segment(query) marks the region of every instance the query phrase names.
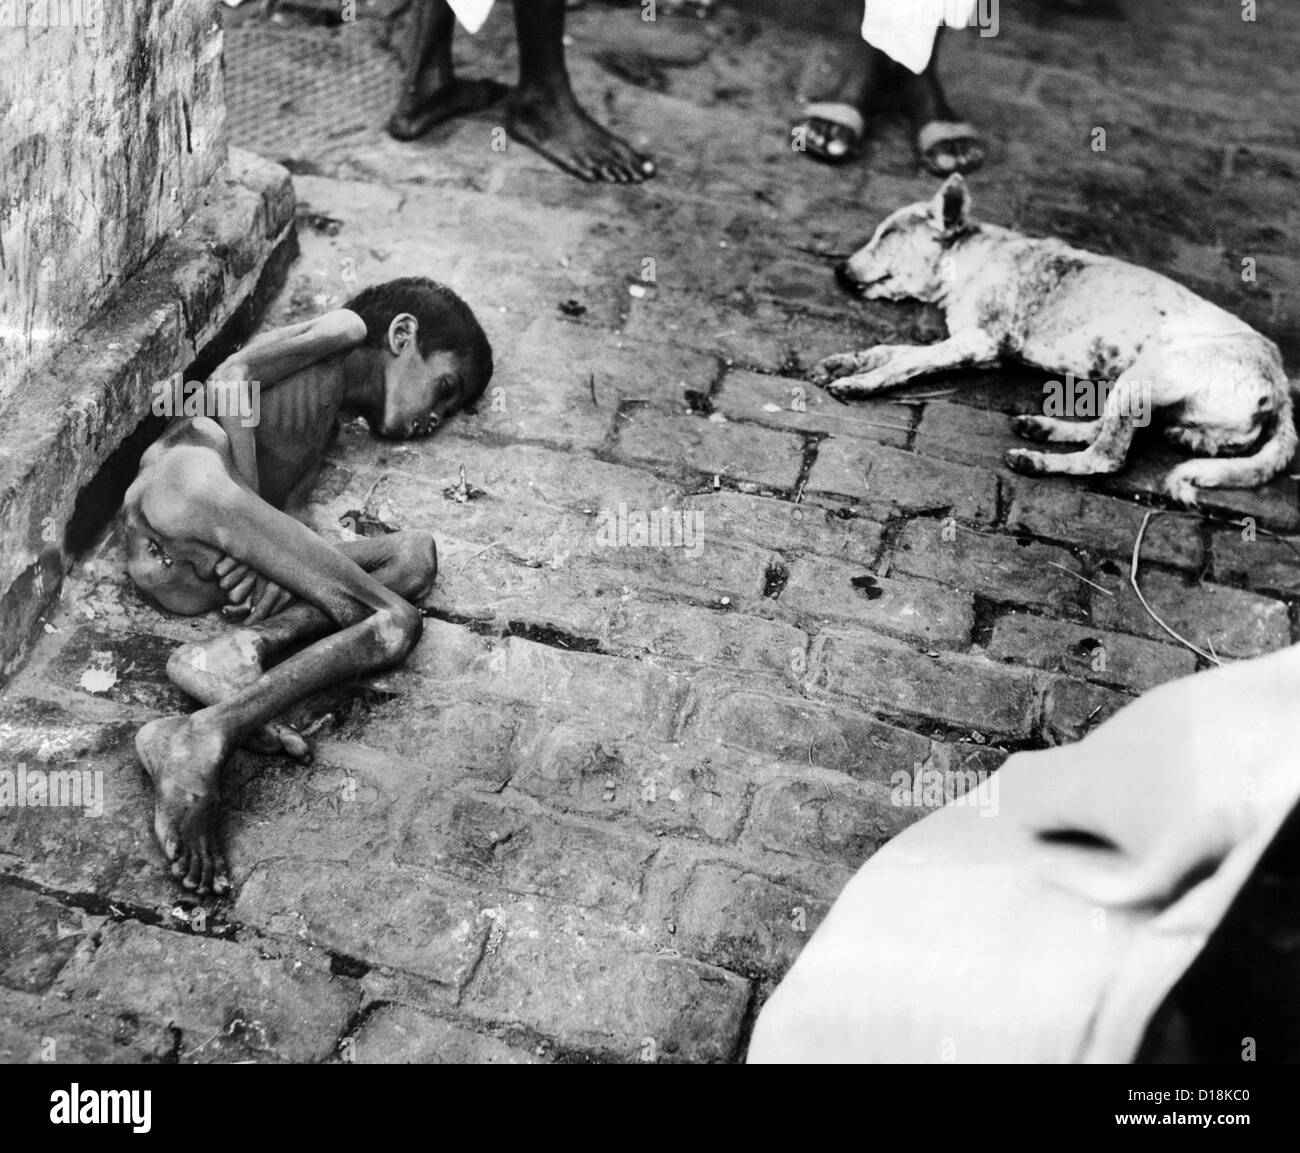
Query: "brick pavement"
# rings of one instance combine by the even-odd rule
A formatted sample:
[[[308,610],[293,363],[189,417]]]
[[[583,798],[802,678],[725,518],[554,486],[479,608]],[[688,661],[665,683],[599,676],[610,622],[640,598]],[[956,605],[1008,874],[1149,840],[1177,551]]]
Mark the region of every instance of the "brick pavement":
[[[820,355],[883,341],[935,339],[942,329],[929,311],[847,302],[829,272],[887,210],[928,193],[897,128],[885,128],[866,165],[830,171],[789,155],[786,116],[825,63],[828,38],[791,38],[771,5],[643,26],[633,8],[592,8],[572,20],[576,85],[620,129],[653,142],[663,176],[643,189],[583,188],[520,148],[490,151],[491,112],[411,146],[362,129],[293,153],[303,254],[266,322],[279,324],[339,303],[360,284],[414,272],[445,278],[475,306],[496,348],[498,371],[481,405],[428,442],[393,445],[349,425],[318,485],[313,522],[334,540],[351,524],[434,530],[442,564],[420,647],[400,669],[307,701],[293,716],[318,730],[311,767],[239,753],[227,773],[225,831],[237,894],[202,907],[165,880],[150,829],[151,796],[129,740],[145,719],[188,707],[161,672],[171,647],[219,627],[150,610],[126,584],[114,535],[76,570],[27,670],[8,686],[0,719],[7,763],[103,772],[103,816],[34,809],[0,811],[0,1059],[35,1060],[53,1037],[58,1059],[104,1061],[729,1061],[741,1057],[754,1014],[855,868],[924,809],[893,803],[896,771],[992,771],[1010,751],[1075,739],[1139,692],[1198,667],[1143,611],[1128,587],[1130,550],[1171,453],[1147,444],[1121,476],[1084,482],[1019,478],[1001,467],[1009,414],[1041,403],[1040,378],[1019,372],[954,375],[878,401],[842,407],[801,378]],[[1244,316],[1280,341],[1292,370],[1300,361],[1296,301],[1279,287],[1295,274],[1296,77],[1258,38],[1300,46],[1300,12],[1268,10],[1268,27],[1242,25],[1236,5],[1151,3],[1125,27],[1004,3],[999,37],[955,42],[945,67],[954,97],[994,133],[992,164],[972,184],[983,216],[1149,263]],[[1284,476],[1258,492],[1212,494],[1205,519],[1169,513],[1151,521],[1143,552],[1142,588],[1173,628],[1225,657],[1248,657],[1292,642],[1298,566],[1285,535],[1300,528],[1295,482]],[[699,548],[637,546],[637,520],[665,509],[700,529]],[[511,57],[507,22],[460,51],[482,70]],[[378,19],[319,36],[384,36]],[[621,507],[629,544],[601,543]],[[1106,154],[1088,147],[1096,125],[1109,127]],[[1241,257],[1258,260],[1257,283],[1240,281]]]

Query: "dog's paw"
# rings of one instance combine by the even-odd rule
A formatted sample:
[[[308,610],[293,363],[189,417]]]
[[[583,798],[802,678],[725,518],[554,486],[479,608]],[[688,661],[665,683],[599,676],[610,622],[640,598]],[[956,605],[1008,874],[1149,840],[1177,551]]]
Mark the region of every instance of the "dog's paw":
[[[1170,498],[1181,506],[1191,509],[1198,508],[1199,490],[1194,481],[1185,475],[1179,476],[1177,469],[1166,478],[1165,488]]]
[[[1007,466],[1014,471],[1025,475],[1036,476],[1043,475],[1046,471],[1043,454],[1035,451],[1017,448],[1008,450],[1004,455],[1004,461]]]
[[[824,386],[829,393],[838,399],[844,400],[864,397],[879,391],[889,383],[877,372],[851,374],[831,382]]]
[[[1050,441],[1052,434],[1052,430],[1043,417],[1032,415],[1018,415],[1011,418],[1011,428],[1015,434],[1025,439],[1039,443],[1046,443]]]
[[[831,381],[858,371],[858,353],[849,352],[825,357],[815,365],[809,374],[809,380],[815,384],[825,386]]]

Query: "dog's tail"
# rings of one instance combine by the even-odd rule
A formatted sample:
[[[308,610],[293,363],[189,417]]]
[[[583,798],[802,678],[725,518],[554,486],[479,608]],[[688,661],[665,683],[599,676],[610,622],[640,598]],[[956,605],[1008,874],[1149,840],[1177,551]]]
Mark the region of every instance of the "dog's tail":
[[[1201,458],[1179,465],[1170,472],[1166,484],[1171,496],[1185,504],[1195,504],[1197,488],[1250,488],[1263,484],[1287,467],[1296,451],[1298,440],[1294,419],[1292,390],[1288,388],[1276,413],[1272,434],[1252,455],[1238,457]]]

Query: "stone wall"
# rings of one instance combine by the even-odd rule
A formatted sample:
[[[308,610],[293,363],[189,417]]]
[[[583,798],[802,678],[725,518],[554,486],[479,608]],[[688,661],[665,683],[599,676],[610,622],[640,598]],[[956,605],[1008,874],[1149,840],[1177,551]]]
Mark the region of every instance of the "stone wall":
[[[220,27],[212,0],[0,0],[0,403],[49,358],[188,215],[225,156]]]

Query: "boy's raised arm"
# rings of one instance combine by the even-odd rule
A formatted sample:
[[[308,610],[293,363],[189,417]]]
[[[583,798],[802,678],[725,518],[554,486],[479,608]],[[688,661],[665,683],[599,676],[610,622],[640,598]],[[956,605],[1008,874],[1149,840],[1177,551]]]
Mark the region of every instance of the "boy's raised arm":
[[[346,309],[337,309],[312,320],[272,330],[255,338],[231,357],[227,363],[238,362],[249,374],[248,379],[257,380],[264,391],[277,383],[325,357],[348,351],[362,344],[367,336],[365,322],[355,313]]]
[[[235,387],[267,390],[312,364],[327,357],[349,351],[363,343],[366,337],[366,326],[361,317],[347,309],[337,309],[312,320],[275,329],[258,336],[220,365],[208,379],[207,388],[210,393]],[[217,415],[217,419],[230,439],[236,468],[255,493],[260,491],[256,458],[255,430],[233,415]],[[228,414],[239,406],[210,405],[207,411]]]

